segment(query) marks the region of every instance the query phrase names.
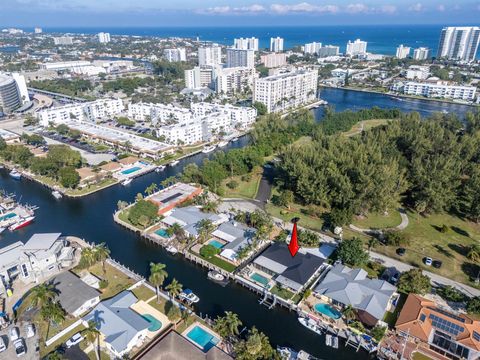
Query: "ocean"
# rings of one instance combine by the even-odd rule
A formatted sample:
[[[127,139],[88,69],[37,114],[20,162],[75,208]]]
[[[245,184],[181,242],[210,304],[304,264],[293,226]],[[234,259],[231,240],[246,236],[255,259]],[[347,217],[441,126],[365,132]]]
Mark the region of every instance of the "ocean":
[[[432,51],[432,55],[436,54],[441,30],[444,25],[392,25],[358,26],[335,25],[337,26],[310,26],[306,27],[298,26],[255,27],[250,26],[246,27],[130,27],[126,28],[118,27],[112,28],[96,27],[74,28],[63,27],[53,28],[43,28],[44,32],[76,33],[93,34],[100,32],[109,32],[113,35],[130,35],[168,37],[183,37],[194,38],[198,36],[200,40],[211,41],[226,45],[233,44],[233,39],[239,37],[258,37],[260,48],[269,47],[269,38],[279,36],[285,39],[285,49],[315,41],[325,44],[340,46],[340,51],[344,53],[347,41],[359,38],[368,42],[368,51],[379,54],[394,55],[398,45],[403,44],[412,48],[421,47],[429,47]]]

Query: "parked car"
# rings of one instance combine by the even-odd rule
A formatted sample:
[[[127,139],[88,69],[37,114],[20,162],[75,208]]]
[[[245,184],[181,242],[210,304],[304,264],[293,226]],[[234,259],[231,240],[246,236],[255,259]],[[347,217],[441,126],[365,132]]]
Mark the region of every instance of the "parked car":
[[[433,261],[432,258],[428,257],[425,257],[424,260],[424,264],[427,266],[431,266]]]
[[[11,327],[9,331],[9,333],[10,341],[13,342],[18,339],[19,339],[19,332],[17,327]]]
[[[406,251],[406,249],[404,248],[398,248],[396,251],[397,255],[401,256],[405,255]]]
[[[397,284],[398,280],[399,281],[400,274],[401,273],[397,272],[396,273],[392,275],[390,279],[390,283],[394,284],[393,285]]]
[[[65,344],[67,347],[68,348],[69,348],[79,343],[84,339],[82,335],[80,333],[75,333],[70,339],[69,338]]]
[[[2,352],[6,350],[7,348],[5,344],[5,340],[4,342],[3,337],[0,336],[0,352]]]
[[[18,339],[13,342],[13,343],[17,357],[20,357],[26,354],[26,350],[23,339],[21,338]]]
[[[432,263],[432,265],[433,267],[438,269],[441,268],[442,264],[442,261],[436,260],[435,259]]]
[[[25,327],[25,333],[27,338],[31,338],[31,337],[35,336],[35,329],[33,324],[27,324]]]

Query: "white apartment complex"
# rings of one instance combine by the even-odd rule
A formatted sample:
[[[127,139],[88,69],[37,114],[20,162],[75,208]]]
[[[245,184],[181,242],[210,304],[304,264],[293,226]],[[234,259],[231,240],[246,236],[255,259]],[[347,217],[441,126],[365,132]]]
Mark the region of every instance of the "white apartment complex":
[[[203,135],[203,126],[201,122],[193,119],[183,123],[163,126],[157,129],[157,137],[164,137],[165,141],[171,144],[178,145],[187,144],[187,145],[201,142],[204,140]]]
[[[321,58],[333,56],[338,56],[340,51],[340,50],[339,46],[330,45],[326,45],[319,48],[317,52],[317,56]]]
[[[283,53],[272,53],[265,55],[261,55],[260,60],[261,58],[261,63],[263,63],[265,67],[270,68],[274,68],[284,66],[287,64],[287,55]]]
[[[437,56],[439,58],[445,58],[470,62],[475,60],[476,55],[480,42],[480,27],[446,27],[442,29]]]
[[[416,79],[421,80],[426,80],[429,76],[430,75],[429,66],[425,66],[411,65],[407,70],[405,76],[407,79],[412,80]]]
[[[440,82],[434,83],[406,82],[404,83],[400,82],[393,85],[391,90],[411,95],[423,96],[433,98],[458,99],[468,101],[473,101],[476,93],[476,87],[470,86],[456,86],[447,84],[439,81]]]
[[[396,50],[396,56],[398,59],[402,59],[407,58],[410,54],[411,48],[403,45],[404,44],[402,44],[398,46]]]
[[[98,39],[99,43],[109,43],[111,40],[110,33],[101,32],[97,34]]]
[[[199,103],[191,103],[191,109],[195,117],[204,117],[214,113],[218,113],[218,112],[227,114],[231,122],[233,127],[238,128],[246,129],[254,123],[256,119],[257,113],[256,109],[251,107],[239,107],[228,104],[224,105],[203,102]]]
[[[188,109],[174,106],[170,104],[164,105],[166,104],[140,103],[130,103],[128,106],[128,115],[129,117],[138,121],[146,121],[148,118],[154,124],[160,123],[163,124],[171,122],[184,122],[191,119],[191,113]]]
[[[69,36],[63,36],[59,37],[53,37],[54,43],[56,45],[72,45],[73,43],[73,38]]]
[[[192,69],[185,70],[185,87],[189,89],[197,89],[205,87],[213,87],[215,72],[213,67],[207,66],[197,66]]]
[[[312,102],[316,99],[317,93],[318,69],[299,69],[281,74],[255,79],[253,101],[257,101],[264,104],[267,108],[267,112],[282,112],[289,108],[303,105],[307,103]]]
[[[271,38],[270,41],[270,51],[275,52],[282,52],[284,49],[284,39],[280,37],[275,37],[277,38]]]
[[[322,43],[320,42],[311,42],[313,43],[308,43],[304,45],[304,54],[317,54],[319,50],[322,46]]]
[[[186,49],[184,48],[176,48],[172,49],[165,49],[164,52],[164,56],[167,61],[171,62],[175,62],[186,61]]]
[[[35,27],[34,29],[34,33],[36,34],[40,34],[43,33],[43,29],[39,27]]]
[[[354,42],[348,41],[346,48],[346,55],[354,56],[361,55],[365,55],[367,52],[367,42],[359,39],[356,39]]]
[[[413,59],[416,60],[426,60],[429,58],[430,52],[429,48],[424,47],[420,47],[416,49],[414,49],[413,55]]]
[[[230,67],[228,68],[217,68],[215,71],[215,89],[216,93],[233,94],[237,93],[246,92],[252,90],[254,81],[257,75],[254,67]]]
[[[200,66],[213,66],[218,65],[222,63],[222,56],[221,47],[219,46],[210,46],[208,47],[200,47],[198,50],[198,61]]]
[[[247,50],[232,48],[228,48],[226,51],[227,55],[226,68],[239,67],[248,67],[253,68],[255,65],[255,50]]]
[[[119,99],[101,99],[90,102],[70,104],[58,107],[54,107],[42,110],[37,113],[37,117],[41,126],[49,126],[49,123],[53,123],[60,124],[73,119],[93,122],[97,119],[102,119],[112,117],[120,113],[124,110],[123,102]]]
[[[246,50],[251,50],[258,51],[259,47],[259,39],[254,37],[249,38],[245,38],[241,37],[243,38],[235,38],[233,47],[237,49]]]

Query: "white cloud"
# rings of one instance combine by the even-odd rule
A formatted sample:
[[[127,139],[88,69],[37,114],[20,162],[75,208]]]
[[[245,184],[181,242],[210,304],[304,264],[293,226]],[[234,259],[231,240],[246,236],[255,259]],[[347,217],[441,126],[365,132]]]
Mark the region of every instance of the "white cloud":
[[[359,3],[355,3],[357,4],[351,4],[347,5],[346,10],[349,13],[365,13],[369,11],[369,9],[367,5]]]
[[[380,11],[383,13],[389,14],[393,14],[396,13],[397,9],[397,7],[393,5],[383,5],[382,7],[381,5]]]
[[[265,12],[267,10],[264,6],[257,4],[253,4],[253,5],[237,7],[223,6],[212,7],[210,8],[198,10],[197,12],[207,14],[248,14],[248,13],[252,14]]]
[[[306,2],[301,3],[288,5],[280,4],[274,4],[270,5],[270,10],[275,13],[281,14],[296,13],[335,13],[339,12],[339,7],[335,5],[313,5]]]
[[[444,12],[445,10],[445,5],[441,4],[437,6],[437,10],[441,12]]]
[[[420,3],[415,3],[417,4],[413,4],[407,9],[410,11],[416,12],[420,12],[424,10],[424,6]]]

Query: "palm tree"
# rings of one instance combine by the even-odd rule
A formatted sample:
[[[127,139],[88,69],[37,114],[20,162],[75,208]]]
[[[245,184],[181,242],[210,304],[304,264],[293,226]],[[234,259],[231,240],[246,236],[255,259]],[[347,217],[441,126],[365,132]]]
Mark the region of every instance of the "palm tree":
[[[352,320],[356,318],[356,311],[351,305],[347,305],[342,312],[343,316],[348,320]]]
[[[198,231],[200,242],[203,243],[209,238],[214,229],[214,226],[211,220],[207,219],[203,219],[198,222],[196,226]]]
[[[236,313],[230,311],[226,311],[224,317],[225,321],[225,325],[228,331],[229,336],[235,336],[239,335],[239,328],[242,324],[242,321],[241,321]]]
[[[96,245],[94,248],[94,253],[96,261],[101,261],[102,263],[102,267],[104,275],[106,273],[105,264],[106,261],[110,255],[110,251],[104,242],[100,244]]]
[[[100,332],[97,328],[97,325],[95,321],[91,320],[88,323],[88,327],[82,331],[84,337],[87,341],[89,343],[94,347],[95,354],[97,360],[100,360],[100,354],[99,356],[100,348],[100,341],[99,343]],[[95,341],[97,344],[97,346],[95,346]]]
[[[480,260],[480,247],[478,244],[475,244],[471,245],[466,256],[467,256],[468,259],[472,261],[477,262]]]
[[[145,193],[149,196],[153,194],[158,188],[157,184],[153,183],[152,184],[148,186],[145,190]]]
[[[157,301],[158,303],[159,301],[159,296],[160,288],[163,284],[165,280],[168,276],[168,274],[165,269],[167,265],[159,263],[152,263],[154,262],[150,263],[150,271],[149,282],[150,282],[156,287]]]
[[[89,248],[84,248],[82,249],[81,256],[82,262],[85,266],[90,267],[96,262],[96,255],[94,249],[95,248],[87,247]]]
[[[65,358],[60,351],[57,350],[49,354],[46,358],[48,360],[61,360],[65,359]]]
[[[38,285],[31,290],[31,303],[33,306],[41,308],[41,307],[49,302],[54,299],[57,295],[54,284],[50,283],[44,283]]]
[[[368,251],[369,251],[379,243],[378,239],[374,237],[371,237],[368,241],[367,245],[368,247]]]
[[[58,324],[62,323],[65,319],[65,311],[58,302],[53,302],[49,300],[49,301],[44,304],[41,309],[40,312],[41,317],[48,323],[47,332],[46,331],[48,337],[49,330],[52,323]]]
[[[179,295],[182,291],[183,285],[180,283],[174,278],[172,281],[166,288],[168,290],[169,294],[172,298],[174,298]]]
[[[215,201],[208,201],[210,202],[206,202],[201,209],[202,212],[217,213],[218,211],[219,203]]]

